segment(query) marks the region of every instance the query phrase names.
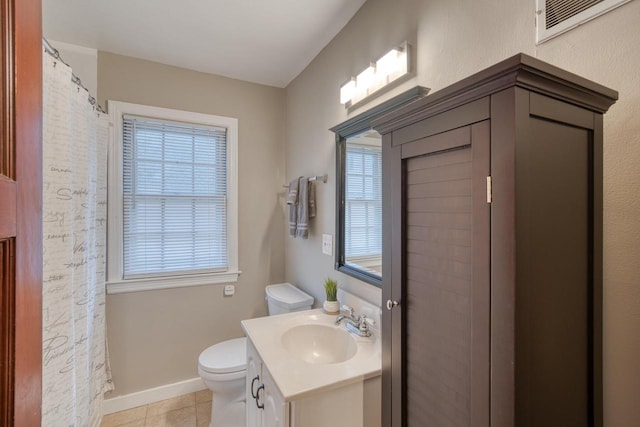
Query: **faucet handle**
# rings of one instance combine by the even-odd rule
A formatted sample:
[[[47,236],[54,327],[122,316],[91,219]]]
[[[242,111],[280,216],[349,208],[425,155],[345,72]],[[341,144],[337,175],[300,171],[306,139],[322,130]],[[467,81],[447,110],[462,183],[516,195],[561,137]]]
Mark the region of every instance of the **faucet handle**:
[[[367,324],[370,326],[371,326],[375,325],[375,321],[372,319],[365,316],[367,315],[363,314],[361,316],[361,324]]]
[[[355,312],[353,307],[349,306],[345,304],[342,307],[343,310],[348,311],[350,316],[353,317]]]
[[[366,317],[366,315],[362,314],[359,320],[358,328],[360,332],[360,335],[363,336],[367,337],[371,336],[371,333],[369,329],[369,326],[373,326],[376,322],[374,320]]]

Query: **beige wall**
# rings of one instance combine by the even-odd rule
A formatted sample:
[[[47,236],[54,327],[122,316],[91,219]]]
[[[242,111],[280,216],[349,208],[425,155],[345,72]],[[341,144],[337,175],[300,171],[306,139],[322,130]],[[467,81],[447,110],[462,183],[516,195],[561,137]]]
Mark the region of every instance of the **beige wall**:
[[[98,90],[101,106],[107,99],[234,117],[239,120],[238,166],[239,188],[239,267],[242,272],[233,297],[223,297],[223,285],[215,285],[112,295],[107,297],[107,325],[111,365],[116,388],[111,397],[198,377],[197,360],[199,353],[208,346],[226,339],[243,336],[240,325],[242,319],[266,315],[264,288],[266,284],[281,282],[284,277],[284,254],[283,245],[285,220],[283,216],[281,186],[285,181],[283,152],[284,148],[284,90],[206,74],[127,57],[100,52],[98,58]]]
[[[333,258],[321,254],[321,233],[334,234],[335,160],[334,137],[327,129],[417,84],[438,90],[511,55],[524,52],[620,91],[620,100],[605,117],[604,276],[604,351],[605,425],[619,427],[640,425],[640,299],[640,173],[640,72],[640,52],[637,47],[640,36],[640,1],[633,2],[540,46],[535,45],[534,0],[501,1],[497,0],[466,1],[434,0],[368,0],[347,26],[286,89],[286,148],[287,176],[329,173],[330,183],[318,187],[318,216],[312,223],[309,241],[286,239],[286,278],[322,300],[321,281],[328,275],[333,276],[345,287],[374,301],[380,302],[380,291],[333,270]],[[368,62],[406,39],[413,45],[416,76],[399,87],[349,114],[339,103],[338,90],[340,84],[366,67]]]

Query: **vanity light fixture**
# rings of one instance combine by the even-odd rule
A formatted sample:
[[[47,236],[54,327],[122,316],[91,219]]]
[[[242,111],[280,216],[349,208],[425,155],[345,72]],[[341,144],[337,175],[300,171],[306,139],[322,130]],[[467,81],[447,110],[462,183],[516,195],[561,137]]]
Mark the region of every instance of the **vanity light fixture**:
[[[349,81],[341,86],[340,93],[340,103],[345,104],[351,101],[355,97],[356,83],[356,78],[352,77]]]
[[[386,53],[379,59],[357,75],[357,77],[352,77],[340,87],[340,103],[345,105],[348,108],[360,102],[392,83],[409,74],[409,54],[408,56],[409,45],[405,41],[402,45],[393,49]]]

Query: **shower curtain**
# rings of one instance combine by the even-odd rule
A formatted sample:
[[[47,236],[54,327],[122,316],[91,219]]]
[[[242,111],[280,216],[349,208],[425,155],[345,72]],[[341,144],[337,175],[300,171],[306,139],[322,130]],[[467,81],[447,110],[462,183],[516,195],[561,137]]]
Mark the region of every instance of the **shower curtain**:
[[[72,82],[72,71],[67,65],[44,52],[43,59],[43,269],[43,354],[42,426],[98,426],[101,418],[103,393],[112,389],[106,354],[105,308],[106,166],[108,134],[108,117],[98,112],[89,102],[87,91]]]

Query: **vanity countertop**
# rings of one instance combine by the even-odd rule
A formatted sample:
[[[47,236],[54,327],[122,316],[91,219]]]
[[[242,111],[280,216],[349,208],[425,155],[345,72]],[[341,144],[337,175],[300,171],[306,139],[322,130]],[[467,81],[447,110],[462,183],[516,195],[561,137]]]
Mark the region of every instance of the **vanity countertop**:
[[[327,364],[317,364],[309,363],[291,354],[284,346],[282,340],[283,334],[292,328],[301,325],[321,325],[345,329],[345,325],[334,326],[336,316],[325,314],[322,309],[310,310],[252,319],[242,321],[241,325],[247,336],[250,339],[286,402],[310,396],[314,394],[345,385],[362,381],[381,375],[381,354],[379,337],[364,338],[351,334],[356,342],[357,350],[355,355],[344,362]]]

